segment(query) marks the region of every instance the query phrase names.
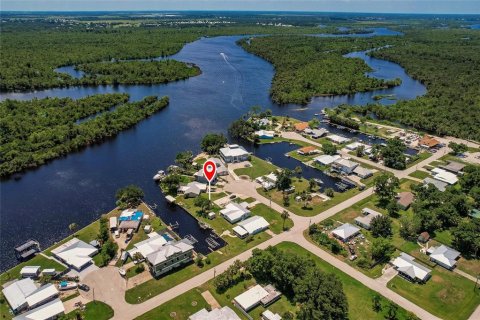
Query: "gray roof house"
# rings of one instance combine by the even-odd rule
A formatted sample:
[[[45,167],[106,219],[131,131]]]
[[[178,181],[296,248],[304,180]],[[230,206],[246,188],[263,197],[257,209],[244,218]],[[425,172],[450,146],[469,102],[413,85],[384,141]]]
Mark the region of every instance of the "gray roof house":
[[[402,252],[399,257],[395,258],[392,262],[394,268],[398,271],[400,275],[409,280],[413,282],[419,282],[424,283],[430,278],[431,274],[431,270],[416,262],[415,262],[413,257],[407,254]]]
[[[423,180],[424,185],[428,185],[431,184],[435,186],[439,191],[443,192],[447,189],[445,188],[449,185],[445,182],[439,181],[439,180],[428,177]]]
[[[346,242],[360,233],[360,229],[348,223],[346,223],[342,225],[333,230],[332,233],[334,236],[344,242]]]
[[[459,162],[453,161],[449,161],[447,165],[441,166],[439,167],[443,168],[443,169],[451,172],[457,174],[462,171],[465,166],[465,164]]]
[[[226,163],[230,163],[246,161],[249,157],[249,153],[242,147],[236,144],[233,144],[226,147],[220,149],[220,155]]]
[[[169,242],[163,246],[161,246],[158,250],[151,253],[146,256],[146,260],[149,266],[151,272],[153,276],[157,277],[173,269],[188,263],[193,260],[193,250],[194,248],[189,240],[185,239],[181,239],[183,240]]]
[[[447,269],[451,270],[455,267],[457,260],[461,253],[453,249],[444,245],[441,245],[437,247],[432,247],[427,250],[427,252],[430,256],[430,260],[434,262]]]
[[[204,308],[188,317],[188,320],[240,320],[241,318],[230,308],[227,306],[222,307],[224,308],[215,308],[210,311],[209,311]]]
[[[362,208],[362,215],[358,217],[355,218],[355,220],[356,224],[368,230],[370,229],[372,220],[376,217],[381,216],[383,215],[381,213],[374,210],[368,208],[364,208],[363,210]]]

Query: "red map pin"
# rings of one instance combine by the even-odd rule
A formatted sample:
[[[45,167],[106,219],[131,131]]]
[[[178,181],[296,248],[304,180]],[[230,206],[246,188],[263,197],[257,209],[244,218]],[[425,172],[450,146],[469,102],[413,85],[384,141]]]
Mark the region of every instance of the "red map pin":
[[[209,183],[212,181],[215,176],[216,172],[216,164],[212,161],[208,160],[210,161],[206,161],[203,166],[203,171],[204,175]]]

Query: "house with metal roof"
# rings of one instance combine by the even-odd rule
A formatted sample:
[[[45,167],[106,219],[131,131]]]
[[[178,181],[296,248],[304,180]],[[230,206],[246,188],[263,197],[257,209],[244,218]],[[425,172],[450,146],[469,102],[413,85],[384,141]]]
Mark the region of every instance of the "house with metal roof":
[[[350,141],[350,139],[345,137],[334,134],[329,134],[326,138],[334,143],[339,144],[341,144],[346,143]]]
[[[12,319],[15,320],[37,320],[58,319],[56,318],[65,313],[65,309],[63,304],[61,300],[57,298],[57,299],[42,305],[34,309],[19,315]]]
[[[344,242],[347,242],[354,237],[360,233],[360,229],[348,223],[346,223],[342,225],[333,230],[332,233],[337,239],[339,239]]]
[[[233,202],[231,202],[226,205],[224,209],[220,210],[220,214],[229,222],[232,224],[236,223],[250,216],[251,211],[247,209],[248,205],[248,203],[244,202],[240,204]]]
[[[189,240],[183,238],[182,240],[170,242],[159,248],[158,250],[151,253],[146,256],[146,260],[149,266],[150,271],[155,278],[171,270],[179,267],[188,263],[193,260],[193,250],[194,248]]]
[[[326,155],[326,154],[314,158],[314,161],[319,163],[319,164],[327,166],[330,165],[337,160],[341,158],[340,157],[339,155]]]
[[[440,168],[435,168],[431,170],[434,179],[447,183],[451,185],[452,185],[458,182],[458,180],[457,176],[453,173],[452,173]]]
[[[349,159],[344,158],[340,158],[333,162],[331,166],[332,170],[338,171],[338,172],[346,174],[351,174],[354,170],[359,164],[359,163],[352,161]]]
[[[241,319],[232,309],[227,306],[225,306],[221,308],[215,308],[210,311],[209,311],[204,308],[188,317],[188,320],[241,320]]]
[[[355,174],[362,179],[365,179],[372,176],[373,174],[374,173],[370,170],[359,165],[354,168],[353,173]]]
[[[133,257],[137,252],[141,254],[143,257],[147,257],[150,254],[157,251],[166,244],[167,244],[167,240],[161,235],[157,233],[157,235],[154,235],[143,241],[134,244],[134,248],[128,251],[128,253],[133,259]]]
[[[416,262],[415,262],[413,257],[407,254],[402,252],[399,257],[395,258],[392,262],[394,268],[398,271],[400,275],[409,280],[413,282],[419,282],[424,283],[430,278],[431,274],[431,270]]]
[[[77,238],[72,238],[72,239],[61,245],[51,251],[54,257],[60,260],[69,266],[79,271],[83,269],[92,263],[92,257],[98,253],[98,249],[87,243]]]
[[[254,134],[260,139],[273,139],[275,134],[275,132],[274,131],[266,130],[259,130],[254,132]]]
[[[362,215],[354,219],[356,224],[368,230],[370,230],[372,220],[376,217],[382,216],[382,214],[381,213],[369,208],[365,208],[363,209],[362,210]]]
[[[444,245],[441,245],[437,247],[430,247],[427,252],[430,256],[430,260],[447,269],[450,270],[454,269],[457,261],[460,256],[460,252],[453,249]]]
[[[423,180],[423,184],[426,185],[432,185],[438,189],[439,191],[443,192],[447,189],[445,188],[449,185],[447,183],[439,180],[428,177]]]
[[[457,174],[461,173],[461,172],[466,165],[462,163],[454,161],[449,161],[447,165],[439,166],[443,169],[452,173]]]
[[[28,307],[28,304],[26,299],[29,295],[37,290],[37,287],[34,282],[31,278],[26,278],[21,280],[16,281],[5,287],[2,291],[4,296],[14,313],[16,313]]]
[[[26,297],[27,304],[29,309],[35,308],[41,305],[58,297],[59,293],[59,292],[55,285],[51,283],[45,285],[40,287],[36,290]]]
[[[183,194],[187,198],[193,198],[199,196],[202,192],[206,192],[207,189],[207,185],[203,183],[197,182],[194,181],[187,184],[188,185],[181,186],[178,188],[178,192]]]
[[[237,226],[233,228],[233,231],[241,238],[242,238],[248,235],[254,235],[258,233],[267,229],[268,229],[269,225],[269,224],[263,217],[259,216],[253,216],[245,220],[239,222]]]
[[[36,278],[39,276],[40,272],[40,266],[24,266],[20,271],[20,275],[25,278],[26,277]]]
[[[272,285],[268,285],[264,287],[258,284],[245,292],[234,298],[234,304],[238,307],[247,312],[259,305],[262,304],[262,306],[266,307],[281,298],[281,293],[275,289]]]
[[[249,156],[249,152],[248,152],[242,147],[236,144],[232,144],[220,149],[220,155],[225,162],[227,163],[231,163],[240,162],[248,160]]]

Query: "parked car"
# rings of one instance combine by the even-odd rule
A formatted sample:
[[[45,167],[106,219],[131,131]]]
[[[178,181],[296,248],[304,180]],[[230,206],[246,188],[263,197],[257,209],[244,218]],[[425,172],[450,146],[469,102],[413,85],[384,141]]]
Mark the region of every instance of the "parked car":
[[[114,232],[115,238],[119,238],[120,236],[119,230],[115,230]]]
[[[80,289],[87,292],[88,290],[89,292],[90,288],[88,285],[84,284],[79,284],[78,287]]]

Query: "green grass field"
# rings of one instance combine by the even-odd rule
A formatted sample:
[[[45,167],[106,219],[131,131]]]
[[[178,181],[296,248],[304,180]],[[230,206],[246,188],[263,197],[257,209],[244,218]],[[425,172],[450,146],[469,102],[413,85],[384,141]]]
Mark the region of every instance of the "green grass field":
[[[427,172],[419,170],[417,170],[409,174],[409,176],[419,179],[423,180],[424,179],[430,176],[431,175]]]
[[[269,229],[273,231],[274,233],[278,234],[283,231],[283,220],[281,214],[270,208],[264,204],[257,204],[251,209],[252,215],[256,215],[261,216],[270,223]],[[290,229],[293,225],[293,221],[288,217],[285,221],[285,229]]]
[[[246,175],[250,177],[252,179],[268,174],[277,170],[279,168],[274,165],[262,159],[252,156],[250,162],[253,165],[250,167],[240,168],[233,171],[239,176]]]
[[[81,316],[81,319],[88,320],[106,320],[112,318],[114,314],[114,310],[108,305],[102,302],[98,301],[93,301],[86,304],[86,308],[85,311],[78,311]],[[77,310],[75,310],[65,315],[62,319],[69,319],[73,320],[77,319]]]

